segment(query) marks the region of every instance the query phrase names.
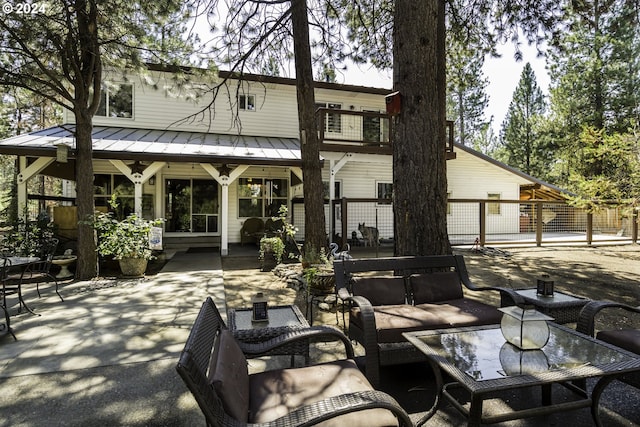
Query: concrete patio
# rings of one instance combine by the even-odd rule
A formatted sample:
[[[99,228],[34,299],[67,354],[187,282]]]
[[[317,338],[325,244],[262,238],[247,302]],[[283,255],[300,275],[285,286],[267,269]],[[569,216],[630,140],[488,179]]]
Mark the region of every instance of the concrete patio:
[[[60,286],[65,302],[59,300],[52,288],[43,287],[43,298],[38,299],[35,290],[29,289],[25,297],[39,316],[20,314],[11,318],[18,341],[6,335],[0,343],[0,426],[196,426],[205,424],[199,408],[175,371],[175,365],[197,311],[205,297],[211,295],[219,307],[225,307],[225,287],[223,281],[222,260],[214,253],[187,254],[179,251],[157,275],[144,279],[77,282]],[[432,404],[435,393],[433,377],[425,363],[383,369],[382,389],[393,395],[415,419]],[[640,393],[635,389],[615,382],[607,391],[604,399],[603,420],[605,426],[631,426],[640,424]],[[593,425],[589,411],[585,409],[541,418],[514,421],[502,424],[506,426]],[[489,409],[519,405],[540,399],[535,389],[512,395],[501,395],[489,403]],[[445,405],[426,425],[431,426],[464,425],[464,420],[452,407]],[[325,357],[333,351],[332,345],[317,348],[316,358]],[[563,397],[563,391],[558,389],[557,397]]]

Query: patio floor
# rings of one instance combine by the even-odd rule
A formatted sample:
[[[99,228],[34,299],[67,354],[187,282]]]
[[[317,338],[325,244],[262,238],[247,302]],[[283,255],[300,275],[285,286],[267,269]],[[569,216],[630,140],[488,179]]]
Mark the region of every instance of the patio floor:
[[[139,426],[183,426],[204,425],[204,420],[194,400],[176,373],[174,367],[199,307],[207,295],[211,295],[219,306],[225,306],[229,286],[237,286],[236,281],[223,278],[223,262],[218,255],[211,253],[186,254],[179,251],[159,274],[144,279],[91,281],[63,284],[60,289],[66,301],[61,302],[51,288],[41,289],[43,297],[39,299],[32,288],[24,296],[39,315],[21,314],[11,317],[18,342],[6,335],[0,342],[0,426],[93,426],[116,425]],[[416,418],[431,405],[435,394],[433,377],[425,363],[384,368],[381,389],[391,394]],[[640,424],[640,393],[635,389],[615,382],[605,393],[603,420],[606,426],[630,426]],[[499,424],[507,426],[593,425],[588,409],[563,414]],[[520,394],[499,396],[489,404],[490,411],[504,406],[519,405],[537,399],[537,392],[530,390]],[[426,425],[431,426],[461,425],[464,421],[452,407],[444,406]],[[330,345],[318,345],[313,358],[332,357],[336,349]],[[257,268],[241,272],[250,277],[259,275]],[[265,360],[265,364],[277,364],[278,360]],[[261,369],[260,363],[254,363],[251,369]]]

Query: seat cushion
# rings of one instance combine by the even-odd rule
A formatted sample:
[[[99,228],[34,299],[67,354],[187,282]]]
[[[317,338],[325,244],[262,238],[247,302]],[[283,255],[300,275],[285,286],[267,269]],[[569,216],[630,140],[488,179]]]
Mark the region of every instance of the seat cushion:
[[[352,279],[352,290],[353,294],[365,297],[375,306],[380,305],[385,305],[404,304],[406,301],[406,295],[404,278],[399,276],[369,276],[365,277],[356,277]]]
[[[634,329],[622,329],[620,330],[615,330],[601,331],[597,333],[596,338],[602,340],[619,347],[640,355],[640,330]]]
[[[227,329],[222,329],[215,345],[210,366],[209,379],[219,397],[222,401],[225,412],[229,415],[238,420],[246,423],[248,418],[249,406],[249,376],[246,358],[238,345],[231,332]]]
[[[415,306],[405,304],[375,307],[374,312],[376,324],[378,343],[385,343],[404,342],[403,332],[441,329],[455,327],[495,324],[500,324],[502,314],[497,308],[466,298],[431,304],[422,304]],[[350,313],[350,321],[355,327],[363,329],[362,320],[360,316],[360,312],[357,308],[353,308]]]
[[[409,281],[413,294],[413,298],[414,304],[431,303],[459,299],[463,298],[463,292],[458,272],[450,271],[448,272],[439,272],[415,274],[410,276]]]
[[[372,390],[370,383],[360,371],[353,360],[342,360],[328,363],[306,367],[268,371],[256,374],[250,376],[250,422],[255,423],[269,422],[281,417],[298,408],[330,397],[361,391]],[[346,414],[326,421],[316,425],[326,427],[360,426],[364,427],[387,426],[398,426],[396,420],[392,413],[383,409],[374,409]]]

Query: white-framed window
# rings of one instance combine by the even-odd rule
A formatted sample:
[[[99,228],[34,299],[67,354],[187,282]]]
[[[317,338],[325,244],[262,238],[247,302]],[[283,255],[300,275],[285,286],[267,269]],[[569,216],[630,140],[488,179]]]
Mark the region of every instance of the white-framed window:
[[[450,202],[449,201],[452,197],[452,192],[447,192],[447,207],[446,214],[448,215],[452,215],[452,207]]]
[[[376,116],[362,116],[362,137],[364,142],[373,143],[378,143],[380,142],[389,143],[389,119]],[[372,109],[364,109],[361,111],[369,113],[378,113],[382,111]]]
[[[253,111],[257,110],[256,109],[256,99],[255,95],[251,94],[241,94],[239,95],[238,96],[238,106],[240,110]]]
[[[341,114],[337,113],[332,113],[326,112],[324,119],[324,131],[327,133],[342,133],[342,118]],[[326,108],[339,110],[342,109],[342,105],[338,103],[321,102],[316,104],[316,108]]]
[[[134,117],[133,110],[133,84],[114,84],[102,88],[100,104],[96,112],[96,116],[116,118],[127,118],[131,119]]]
[[[393,184],[389,182],[377,182],[377,199],[384,199],[388,200],[382,204],[391,204],[393,195]]]
[[[219,232],[219,226],[220,195],[218,183],[212,179],[178,178],[166,178],[164,191],[165,215],[165,231],[172,232],[215,233]]]
[[[500,215],[501,213],[501,203],[497,202],[499,203],[487,203],[487,214],[492,215]],[[499,193],[487,193],[487,199],[490,200],[497,200],[497,201],[501,200],[501,194]]]
[[[279,209],[282,205],[287,206],[289,186],[287,179],[271,178],[261,178],[247,177],[238,179],[238,217],[273,217],[278,216]]]
[[[94,203],[96,207],[111,211],[114,211],[116,218],[121,220],[135,212],[135,187],[132,181],[123,175],[115,174],[95,174],[93,183],[94,191]],[[153,194],[143,194],[142,205],[143,212],[142,213],[143,218],[150,219],[154,218],[154,198]],[[116,197],[117,207],[113,208],[110,203],[112,196]]]
[[[342,198],[341,191],[341,181],[334,181],[334,198],[335,200],[340,199]],[[323,191],[324,201],[328,201],[330,196],[329,187],[330,182],[328,181],[323,181]]]

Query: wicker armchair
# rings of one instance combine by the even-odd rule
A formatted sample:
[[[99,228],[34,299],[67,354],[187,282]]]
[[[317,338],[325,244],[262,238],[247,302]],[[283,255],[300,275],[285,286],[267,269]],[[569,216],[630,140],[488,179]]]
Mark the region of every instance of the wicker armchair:
[[[257,217],[253,217],[245,220],[241,228],[240,235],[241,233],[241,246],[248,242],[254,243],[258,243],[264,234],[265,225],[262,219]]]
[[[241,344],[236,341],[224,323],[212,299],[207,298],[198,314],[176,368],[185,383],[192,393],[204,415],[208,426],[309,426],[324,422],[322,426],[361,426],[412,425],[407,414],[394,399],[384,393],[373,390],[353,361],[353,350],[349,341],[338,329],[327,327],[321,327],[299,330],[273,338],[263,343]],[[348,359],[306,367],[274,370],[248,375],[245,355],[264,354],[268,350],[300,339],[341,340],[344,344]]]
[[[605,301],[591,301],[584,306],[580,313],[576,328],[577,331],[604,341],[631,352],[640,355],[640,329],[630,328],[624,328],[612,330],[601,330],[597,328],[598,324],[597,316],[602,313],[604,309],[618,309],[636,319],[640,319],[640,307],[634,307],[621,303]],[[640,372],[633,372],[617,378],[637,388],[640,388]],[[607,381],[606,383],[599,384],[601,393],[602,389],[611,381]],[[615,378],[611,376],[611,380]]]

